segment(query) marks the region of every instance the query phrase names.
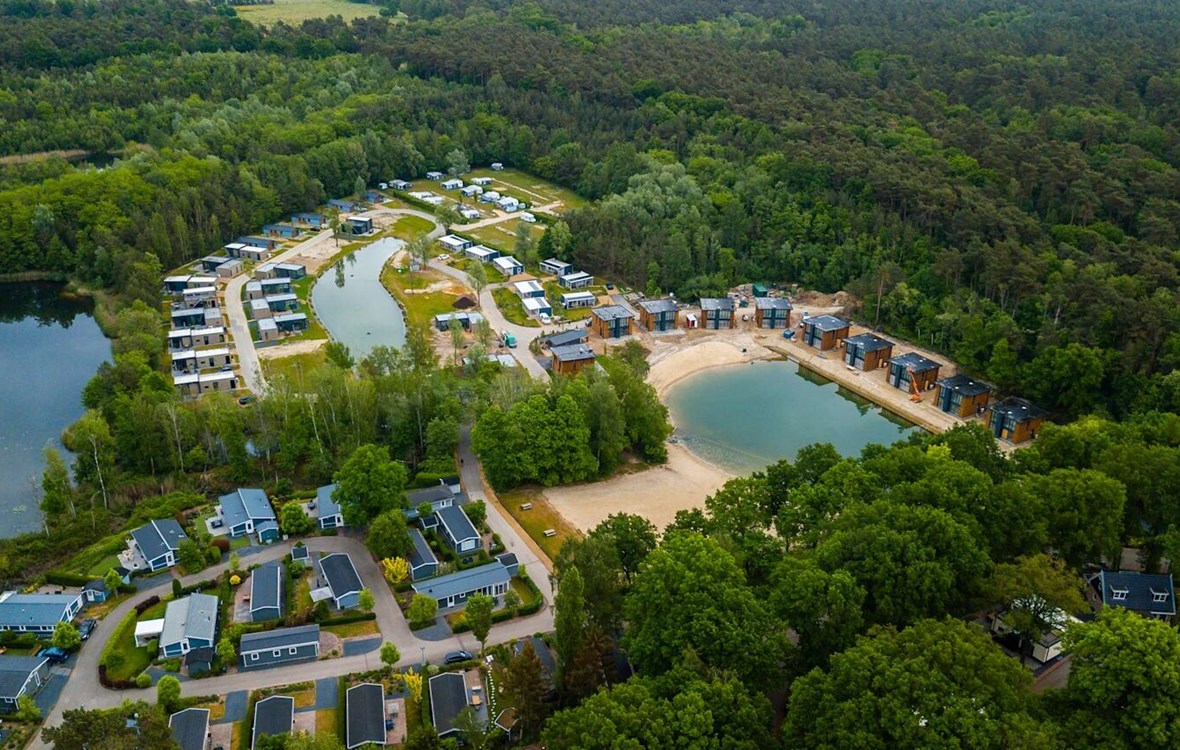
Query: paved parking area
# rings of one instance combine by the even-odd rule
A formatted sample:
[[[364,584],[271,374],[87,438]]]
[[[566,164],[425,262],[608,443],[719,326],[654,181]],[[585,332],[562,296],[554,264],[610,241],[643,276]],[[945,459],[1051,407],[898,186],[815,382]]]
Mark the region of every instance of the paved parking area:
[[[47,715],[56,703],[60,696],[68,680],[68,675],[54,672],[33,699],[42,715]]]
[[[244,720],[246,716],[248,700],[248,691],[236,691],[226,695],[224,716],[219,723],[230,723]]]
[[[343,644],[343,652],[345,657],[363,654],[371,652],[380,648],[382,641],[381,637],[357,639],[344,640]]]
[[[336,677],[320,679],[316,681],[316,697],[315,710],[320,710],[334,708],[338,706],[339,700],[338,692],[339,682]]]

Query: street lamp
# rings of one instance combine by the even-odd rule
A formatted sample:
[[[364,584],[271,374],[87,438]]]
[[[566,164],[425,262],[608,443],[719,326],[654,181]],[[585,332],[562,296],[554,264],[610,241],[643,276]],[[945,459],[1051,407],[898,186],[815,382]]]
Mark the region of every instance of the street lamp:
[[[421,665],[423,668],[426,666],[426,662],[424,653],[425,649],[424,646],[420,646],[421,658]]]

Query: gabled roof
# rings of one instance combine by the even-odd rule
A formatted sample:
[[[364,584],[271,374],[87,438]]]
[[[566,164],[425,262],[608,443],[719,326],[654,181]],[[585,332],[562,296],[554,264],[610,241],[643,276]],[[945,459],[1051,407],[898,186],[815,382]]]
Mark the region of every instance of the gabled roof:
[[[251,573],[250,602],[250,610],[253,611],[264,608],[282,608],[281,581],[281,571],[279,562],[269,562],[258,567]]]
[[[325,579],[335,598],[340,598],[351,593],[358,592],[364,587],[348,553],[333,553],[320,559],[319,564]]]
[[[458,715],[468,704],[468,694],[464,675],[459,672],[449,672],[429,678],[429,687],[432,722],[440,736],[456,731],[455,720]]]
[[[340,505],[332,498],[337,485],[334,483],[317,488],[317,504],[318,516],[322,518],[339,514],[341,513]]]
[[[55,626],[57,622],[67,620],[68,609],[80,598],[81,594],[20,594],[12,593],[0,600],[0,625],[16,629],[20,627]]]
[[[805,326],[812,327],[824,332],[841,330],[850,327],[849,323],[839,318],[829,315],[813,316],[804,321]]]
[[[412,528],[408,530],[412,545],[407,559],[412,570],[430,564],[437,564],[437,558],[418,529]]]
[[[1015,397],[1010,397],[1001,401],[993,403],[988,406],[989,410],[1003,414],[1008,417],[1014,417],[1017,422],[1043,418],[1049,413],[1045,410],[1040,408],[1023,399]]]
[[[47,657],[6,655],[0,655],[0,697],[15,698],[24,686],[30,674],[38,669],[48,661]]]
[[[423,502],[435,503],[434,502],[455,498],[449,487],[441,485],[435,485],[424,488],[410,491],[406,493],[409,508],[415,508]]]
[[[541,341],[551,347],[559,347],[578,343],[586,341],[588,337],[587,331],[584,327],[580,327],[542,337]]]
[[[348,688],[346,692],[346,748],[350,750],[369,742],[384,745],[386,739],[384,693],[383,684],[366,683]]]
[[[892,357],[893,364],[901,366],[915,373],[925,372],[938,369],[941,367],[940,363],[915,352],[910,352]]]
[[[164,555],[170,551],[177,551],[181,542],[188,538],[179,524],[173,519],[152,520],[149,524],[131,531],[131,535],[146,559],[150,561]]]
[[[265,520],[275,520],[274,512],[264,491],[256,488],[242,488],[221,497],[220,502],[226,523],[230,527],[238,525],[252,519],[256,521]]]
[[[255,651],[262,651],[308,644],[318,642],[320,635],[320,627],[317,623],[295,627],[281,628],[272,630],[245,634],[241,639],[239,653],[244,654]]]
[[[643,310],[649,313],[654,314],[669,312],[675,312],[679,309],[677,303],[671,299],[654,299],[652,300],[641,300],[638,304]]]
[[[702,298],[699,300],[702,311],[734,311],[734,302],[732,298],[726,297],[721,298]]]
[[[211,662],[215,655],[215,649],[211,647],[192,648],[184,657],[184,664],[191,667],[196,664],[207,664]]]
[[[495,585],[508,583],[511,578],[506,569],[500,562],[495,561],[480,566],[415,583],[412,587],[415,592],[425,594],[439,600],[452,596],[458,596]]]
[[[194,593],[187,597],[169,602],[165,608],[164,626],[160,638],[161,645],[177,643],[186,638],[200,638],[212,642],[215,634],[218,605],[218,597],[201,593]]]
[[[872,333],[864,333],[849,337],[845,340],[847,348],[858,347],[862,349],[866,352],[873,352],[888,349],[894,347],[894,342],[885,339]]]
[[[767,310],[773,309],[780,310],[792,310],[792,305],[786,298],[778,297],[758,296],[754,298],[754,302],[756,309]]]
[[[209,730],[210,710],[201,708],[189,708],[173,714],[169,718],[169,725],[174,740],[181,750],[204,750]]]
[[[605,321],[611,321],[621,319],[629,319],[634,317],[633,313],[626,308],[620,305],[610,305],[593,309],[592,312],[595,317]]]
[[[251,748],[257,747],[258,740],[263,736],[270,735],[289,734],[293,727],[294,705],[294,698],[290,696],[279,695],[266,698],[257,702],[255,708],[251,744]]]
[[[596,355],[592,349],[586,344],[572,344],[564,346],[555,346],[551,347],[551,354],[557,360],[563,362],[572,362],[596,359]]]
[[[437,509],[435,513],[452,538],[458,541],[479,537],[478,532],[464,511],[459,506],[451,505]]]
[[[936,382],[942,388],[949,389],[969,397],[989,393],[992,389],[987,384],[973,379],[963,374],[957,374],[953,376],[939,378]]]
[[[592,277],[589,273],[581,271],[567,274],[561,276],[561,281],[577,281]]]
[[[1150,574],[1131,572],[1122,572],[1100,571],[1096,580],[1098,591],[1105,606],[1120,606],[1137,612],[1170,615],[1176,615],[1175,593],[1171,574]]]

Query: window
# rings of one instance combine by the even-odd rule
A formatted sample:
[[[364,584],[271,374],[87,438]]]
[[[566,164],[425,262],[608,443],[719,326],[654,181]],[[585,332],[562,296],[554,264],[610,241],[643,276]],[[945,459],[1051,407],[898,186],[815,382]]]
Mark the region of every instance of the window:
[[[289,655],[296,655],[298,651],[298,647],[289,647],[288,651]]]
[[[1166,591],[1162,591],[1153,589],[1152,588],[1153,602],[1158,603],[1162,603],[1168,601],[1168,594]]]
[[[257,661],[259,658],[259,653],[257,652],[253,652],[249,655],[252,661]]]
[[[281,656],[281,649],[275,649],[271,652],[273,657],[277,657]]]
[[[1126,600],[1129,591],[1125,588],[1120,588],[1112,587],[1111,591],[1112,593],[1112,601],[1122,601]]]

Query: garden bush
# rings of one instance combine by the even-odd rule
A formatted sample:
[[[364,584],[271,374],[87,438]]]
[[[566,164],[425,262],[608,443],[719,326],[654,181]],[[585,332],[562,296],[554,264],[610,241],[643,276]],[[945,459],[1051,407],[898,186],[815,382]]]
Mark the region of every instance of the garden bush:
[[[152,683],[152,678],[147,672],[141,672],[135,679],[134,683],[136,687],[142,689],[150,687]]]

